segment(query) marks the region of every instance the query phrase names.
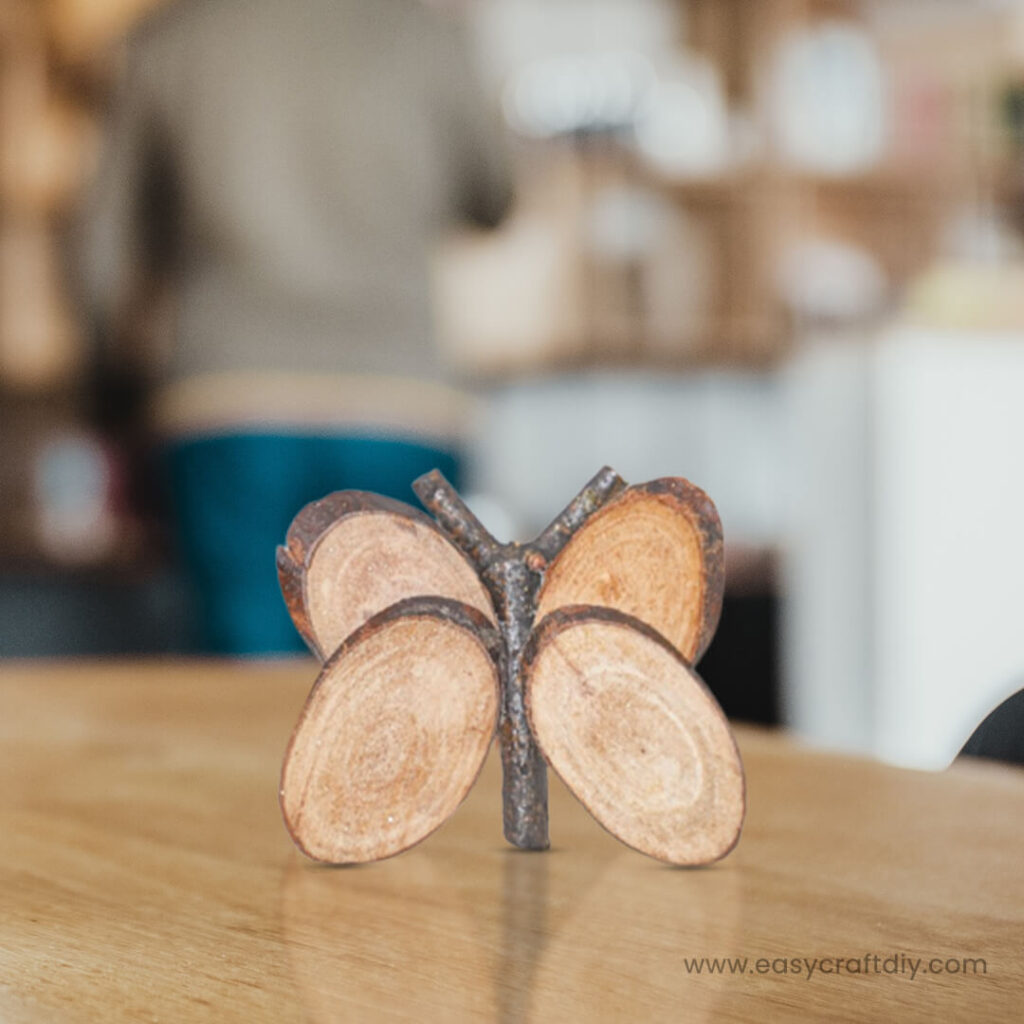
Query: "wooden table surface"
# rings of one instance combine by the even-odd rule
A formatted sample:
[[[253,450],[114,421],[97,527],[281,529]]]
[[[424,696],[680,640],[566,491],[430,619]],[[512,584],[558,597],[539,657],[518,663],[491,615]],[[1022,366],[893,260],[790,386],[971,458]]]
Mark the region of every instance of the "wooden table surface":
[[[783,736],[740,730],[749,788],[749,815],[739,847],[710,869],[675,870],[631,852],[599,828],[556,781],[552,780],[552,853],[513,853],[500,838],[499,767],[493,755],[473,792],[451,821],[419,847],[390,861],[354,869],[323,868],[302,859],[285,834],[277,803],[279,759],[316,670],[310,661],[271,664],[161,663],[0,665],[0,1021],[318,1022],[395,1020],[446,1021],[1007,1021],[1024,1019],[1024,772],[982,764],[930,775],[802,750]],[[747,958],[737,971],[711,973],[704,958]]]

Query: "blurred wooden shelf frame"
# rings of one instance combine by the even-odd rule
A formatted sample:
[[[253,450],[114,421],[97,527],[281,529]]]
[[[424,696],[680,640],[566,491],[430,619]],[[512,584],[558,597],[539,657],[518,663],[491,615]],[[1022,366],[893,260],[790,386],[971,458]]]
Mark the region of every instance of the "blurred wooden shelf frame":
[[[92,439],[82,429],[81,381],[87,343],[86,332],[71,310],[61,251],[73,206],[96,155],[101,104],[113,66],[113,48],[129,23],[160,0],[4,0],[0,5],[0,410],[5,428],[0,437],[0,561],[7,569],[43,573],[57,569],[39,535],[39,457],[49,443],[67,438]],[[86,566],[89,570],[123,571],[126,557],[116,548]]]
[[[503,352],[488,352],[470,322],[454,355],[469,369],[491,375],[599,366],[677,367],[728,365],[755,368],[770,366],[784,354],[795,330],[791,315],[779,298],[777,278],[780,257],[790,242],[818,231],[872,253],[897,289],[933,256],[944,219],[952,209],[1006,190],[997,152],[975,139],[960,139],[941,167],[913,167],[888,159],[875,171],[849,176],[812,175],[786,165],[777,155],[769,100],[768,67],[778,43],[796,28],[829,18],[859,21],[874,33],[889,69],[954,54],[962,73],[978,83],[999,73],[988,56],[1001,45],[999,18],[977,9],[968,29],[927,23],[928,35],[880,30],[878,12],[913,8],[909,0],[674,0],[686,29],[679,45],[707,59],[717,72],[730,110],[746,117],[762,150],[748,165],[718,177],[675,180],[644,167],[635,153],[606,140],[564,144],[536,144],[528,157],[524,196],[548,173],[564,192],[539,217],[564,216],[567,221],[558,240],[570,265],[563,280],[549,284],[544,299],[554,310],[543,330],[535,317],[510,316]],[[81,328],[69,313],[59,274],[58,235],[94,151],[97,110],[111,67],[111,47],[132,21],[163,0],[6,0],[0,9],[0,388],[59,394],[74,377],[82,352]],[[626,259],[617,267],[586,253],[586,204],[598,189],[621,187],[644,190],[678,214],[707,251],[682,239],[651,273]],[[702,274],[702,311],[674,299],[656,316],[644,292],[656,286],[663,298],[688,272],[671,265],[688,247]],[[983,87],[966,93],[974,120],[980,120],[985,99]],[[512,264],[519,273],[528,259]]]
[[[0,7],[0,390],[57,397],[71,389],[83,357],[83,333],[69,306],[60,250],[69,213],[95,158],[101,100],[113,66],[113,47],[131,22],[162,0],[5,0]]]
[[[889,79],[890,104],[898,103],[896,96],[900,68],[915,61],[937,64],[945,54],[960,60],[977,125],[958,125],[965,134],[975,134],[993,115],[997,82],[1005,69],[999,15],[977,8],[957,30],[921,21],[929,12],[919,10],[913,30],[887,31],[879,15],[910,3],[878,4],[868,0],[678,0],[686,16],[688,48],[710,60],[719,72],[730,108],[744,113],[768,148],[761,163],[713,180],[660,180],[655,183],[661,192],[688,209],[699,210],[719,222],[720,329],[709,338],[706,347],[727,359],[760,365],[785,353],[794,326],[782,308],[773,274],[786,244],[804,235],[821,234],[862,248],[878,262],[896,292],[936,256],[945,219],[958,208],[991,201],[1001,159],[997,146],[967,138],[938,166],[901,159],[888,138],[881,164],[869,171],[853,174],[816,174],[788,166],[777,155],[767,96],[768,64],[783,36],[797,28],[830,19],[852,21],[865,27],[875,40]],[[974,48],[970,59],[963,62],[962,51]],[[753,332],[741,328],[752,323],[758,326]]]
[[[484,316],[454,349],[463,366],[484,376],[597,366],[678,369],[724,365],[755,370],[770,367],[784,356],[799,326],[780,294],[779,265],[793,243],[821,238],[864,251],[879,265],[895,301],[904,285],[938,254],[943,226],[957,210],[987,203],[1001,180],[999,147],[976,137],[993,117],[995,91],[1003,70],[998,14],[975,7],[954,30],[919,6],[913,29],[891,16],[898,7],[909,13],[916,6],[904,0],[882,5],[871,0],[677,0],[685,27],[681,47],[707,60],[717,72],[729,110],[746,120],[757,151],[733,170],[709,177],[672,177],[652,168],[630,145],[609,135],[526,143],[528,174],[522,191],[535,234],[555,217],[567,222],[550,233],[550,245],[574,238],[577,247],[561,300],[570,311],[551,316],[550,338],[518,347],[496,313],[493,338]],[[957,122],[939,161],[903,153],[904,139],[888,139],[879,164],[869,171],[845,174],[814,173],[786,163],[771,106],[771,66],[780,45],[793,31],[831,19],[850,20],[869,31],[891,84],[890,104],[898,105],[903,72],[956,66],[956,94],[946,97]],[[608,261],[587,250],[588,218],[602,196],[617,192],[643,192],[685,221],[703,251],[694,258],[705,271],[703,308],[683,311],[669,327],[644,304],[650,269],[640,260]],[[537,202],[545,159],[551,181],[560,180],[562,204]],[[688,265],[677,273],[679,289],[688,287],[683,277],[694,268]],[[663,284],[672,266],[655,273]]]

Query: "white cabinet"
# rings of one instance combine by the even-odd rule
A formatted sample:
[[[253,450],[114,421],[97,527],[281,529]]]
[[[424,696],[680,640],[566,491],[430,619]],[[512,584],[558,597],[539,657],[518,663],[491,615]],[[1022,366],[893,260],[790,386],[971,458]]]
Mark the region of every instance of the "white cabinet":
[[[788,603],[785,644],[786,713],[791,724],[815,742],[861,750],[909,765],[938,768],[947,764],[985,713],[1024,683],[1024,335],[948,333],[903,329],[889,331],[871,345],[809,345],[797,355],[787,375],[788,404],[792,414],[791,487],[786,533]]]

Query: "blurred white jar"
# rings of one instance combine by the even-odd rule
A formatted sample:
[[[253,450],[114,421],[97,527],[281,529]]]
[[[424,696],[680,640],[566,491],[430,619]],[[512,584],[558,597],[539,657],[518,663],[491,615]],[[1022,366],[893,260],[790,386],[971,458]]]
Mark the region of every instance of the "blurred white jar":
[[[770,111],[774,137],[781,157],[793,167],[813,173],[840,175],[862,173],[876,166],[883,156],[888,132],[887,84],[880,54],[870,35],[853,22],[830,20],[795,30],[782,41],[771,66]]]

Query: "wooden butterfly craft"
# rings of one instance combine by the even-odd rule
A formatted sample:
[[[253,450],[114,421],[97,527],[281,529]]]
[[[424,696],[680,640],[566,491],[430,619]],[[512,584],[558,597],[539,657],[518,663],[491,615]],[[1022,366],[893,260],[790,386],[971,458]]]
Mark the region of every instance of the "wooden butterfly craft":
[[[720,614],[724,581],[721,525],[714,505],[703,491],[679,477],[629,487],[607,466],[595,476],[541,535],[529,544],[501,544],[489,534],[437,470],[417,480],[412,487],[435,519],[401,502],[362,492],[342,491],[306,506],[294,520],[276,559],[282,591],[296,626],[323,664],[288,746],[279,791],[285,822],[298,847],[313,859],[333,863],[365,862],[392,856],[418,843],[448,819],[473,786],[497,730],[503,765],[504,832],[511,844],[526,849],[548,848],[546,760],[602,826],[625,844],[673,864],[702,865],[724,856],[737,843],[745,810],[744,772],[728,722],[693,667],[712,639]]]

